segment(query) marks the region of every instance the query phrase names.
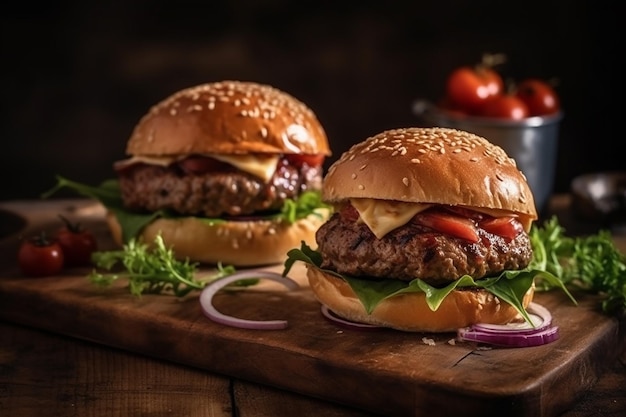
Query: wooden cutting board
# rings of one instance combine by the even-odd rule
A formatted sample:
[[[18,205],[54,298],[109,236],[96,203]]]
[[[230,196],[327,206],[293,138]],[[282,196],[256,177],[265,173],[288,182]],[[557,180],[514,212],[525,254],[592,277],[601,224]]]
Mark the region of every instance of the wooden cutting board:
[[[197,293],[181,299],[164,295],[132,296],[122,284],[106,290],[95,286],[86,279],[87,269],[68,270],[61,276],[45,278],[25,278],[20,275],[15,260],[19,237],[41,229],[52,230],[59,225],[59,213],[78,221],[97,232],[101,249],[114,249],[103,219],[104,211],[99,205],[87,200],[53,200],[42,202],[8,202],[0,204],[0,210],[19,214],[26,222],[21,231],[0,240],[0,319],[138,353],[387,415],[425,415],[436,416],[467,415],[554,416],[570,407],[579,394],[592,386],[606,367],[613,362],[626,345],[626,321],[599,313],[597,298],[576,294],[580,305],[574,306],[562,293],[541,293],[534,300],[550,309],[560,329],[560,339],[545,346],[513,349],[482,347],[472,343],[454,341],[455,334],[405,333],[391,330],[357,331],[339,327],[323,318],[319,305],[307,285],[303,265],[297,265],[290,276],[302,284],[299,290],[287,291],[278,285],[264,283],[248,290],[218,294],[215,301],[221,312],[251,319],[287,319],[288,329],[269,331],[237,329],[212,322],[201,311]],[[265,268],[282,273],[282,265]]]

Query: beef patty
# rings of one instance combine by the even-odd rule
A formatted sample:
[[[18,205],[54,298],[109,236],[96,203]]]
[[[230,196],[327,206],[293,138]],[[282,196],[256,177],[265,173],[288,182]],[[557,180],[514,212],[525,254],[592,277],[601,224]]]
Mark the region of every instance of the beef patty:
[[[321,189],[321,168],[304,165],[297,167],[290,164],[284,159],[279,162],[278,168],[267,184],[259,178],[233,167],[203,172],[185,172],[177,163],[166,167],[144,164],[136,164],[123,170],[118,173],[122,197],[126,208],[133,211],[150,212],[162,209],[170,210],[179,214],[209,217],[237,216],[258,214],[260,212],[271,212],[280,210],[287,199],[294,199],[304,191]]]
[[[335,213],[317,232],[316,238],[323,260],[321,267],[333,270],[339,273],[354,276],[367,276],[396,279],[407,281],[419,278],[434,286],[442,286],[467,274],[476,279],[496,274],[507,269],[518,270],[527,266],[532,256],[532,248],[527,233],[523,232],[511,241],[479,228],[480,241],[476,243],[436,232],[427,227],[411,222],[390,232],[379,240],[363,222],[356,222],[343,218],[339,213]]]

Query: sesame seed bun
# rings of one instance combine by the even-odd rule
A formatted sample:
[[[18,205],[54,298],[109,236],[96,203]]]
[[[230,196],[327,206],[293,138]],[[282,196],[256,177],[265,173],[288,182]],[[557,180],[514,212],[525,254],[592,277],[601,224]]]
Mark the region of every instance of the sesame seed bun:
[[[424,293],[410,293],[386,299],[377,306],[372,313],[368,314],[348,283],[344,280],[326,273],[317,268],[307,265],[307,275],[310,286],[319,302],[325,305],[338,315],[348,320],[412,332],[448,332],[477,323],[485,323],[504,324],[520,318],[518,312],[510,305],[501,301],[487,291],[474,289],[452,291],[443,301],[437,310],[433,311],[427,306]],[[534,286],[527,291],[523,301],[524,308],[532,301],[534,294]]]
[[[353,146],[330,167],[324,180],[323,197],[327,202],[336,203],[352,198],[369,198],[407,202],[443,204],[508,211],[517,214],[526,231],[538,217],[532,192],[522,172],[518,169],[514,160],[507,155],[503,149],[476,135],[463,131],[445,128],[408,128],[384,131]]]
[[[214,265],[219,263],[244,267],[266,265],[283,263],[289,250],[299,245],[303,240],[313,243],[315,232],[328,216],[328,210],[320,208],[317,212],[292,224],[287,224],[269,220],[233,221],[211,224],[194,217],[170,218],[161,218],[151,223],[142,230],[140,240],[151,245],[155,240],[156,236],[160,234],[167,246],[171,248],[176,258],[182,260],[188,259],[192,261]],[[121,246],[123,242],[121,226],[115,214],[109,211],[105,216],[114,241]]]
[[[273,87],[252,82],[224,81],[205,84],[181,90],[155,105],[137,124],[127,144],[127,154],[137,156],[160,156],[196,154],[244,154],[251,153],[318,154],[331,155],[325,132],[312,110],[292,96]]]

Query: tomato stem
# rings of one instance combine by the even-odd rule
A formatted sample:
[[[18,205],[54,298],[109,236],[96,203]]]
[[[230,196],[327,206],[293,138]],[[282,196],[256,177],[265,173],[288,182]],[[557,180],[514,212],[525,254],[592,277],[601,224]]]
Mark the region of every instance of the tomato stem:
[[[73,233],[79,233],[82,231],[82,227],[80,223],[76,222],[77,223],[73,223],[63,215],[59,214],[58,216],[64,223],[68,230],[72,232]]]
[[[53,242],[48,236],[44,230],[43,230],[38,234],[34,235],[29,238],[29,241],[33,244],[38,247],[45,247],[51,245]]]
[[[490,68],[492,68],[498,65],[501,65],[506,62],[506,55],[501,53],[494,54],[488,53],[484,53],[481,62],[480,66]]]

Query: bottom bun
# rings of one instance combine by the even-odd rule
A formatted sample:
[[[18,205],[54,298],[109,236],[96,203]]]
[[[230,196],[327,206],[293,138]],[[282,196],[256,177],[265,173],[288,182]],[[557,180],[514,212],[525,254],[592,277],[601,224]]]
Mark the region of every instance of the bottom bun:
[[[381,302],[372,313],[368,314],[349,284],[343,279],[327,274],[315,267],[307,265],[307,276],[311,288],[319,302],[325,305],[337,315],[347,320],[392,328],[403,331],[420,332],[449,332],[478,323],[505,324],[517,319],[521,319],[516,309],[487,291],[479,289],[465,290],[454,290],[446,297],[436,311],[432,311],[427,305],[424,293],[411,293],[395,296]],[[525,307],[532,301],[534,294],[534,286],[532,286],[524,297],[523,303]]]
[[[140,238],[144,243],[151,244],[159,233],[168,248],[172,249],[176,258],[182,260],[187,259],[191,261],[214,265],[219,263],[236,266],[258,266],[282,263],[286,259],[288,251],[300,245],[303,240],[309,245],[315,245],[315,232],[328,217],[329,213],[327,209],[319,209],[317,215],[312,214],[291,224],[282,223],[270,220],[248,221],[229,221],[211,224],[195,217],[173,218],[159,218],[145,227],[142,231]],[[121,246],[123,242],[121,226],[113,212],[108,211],[106,217],[109,228],[115,242]]]

